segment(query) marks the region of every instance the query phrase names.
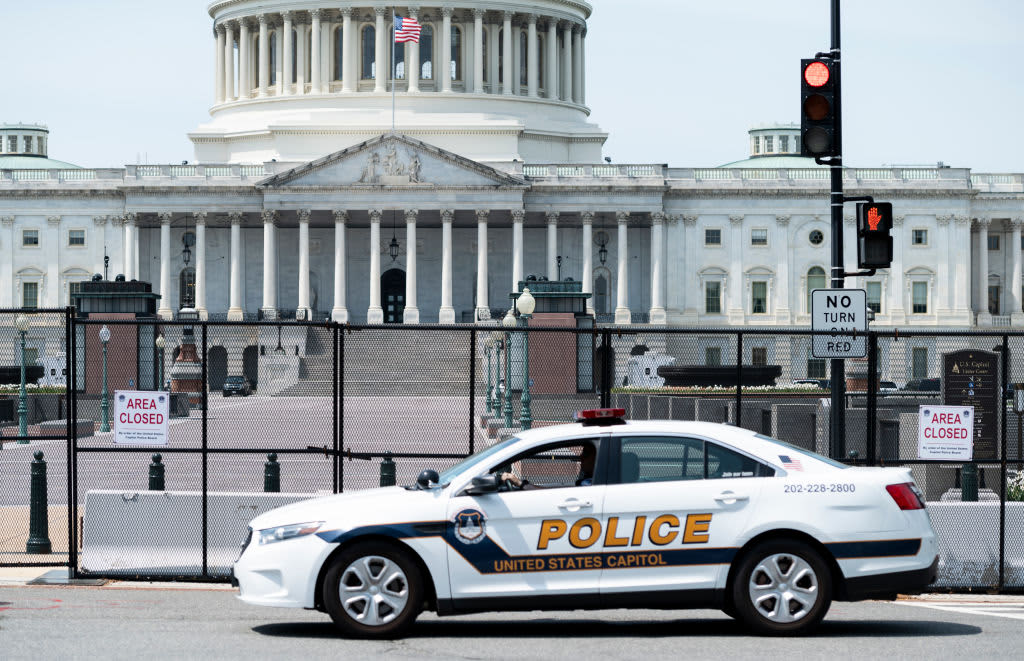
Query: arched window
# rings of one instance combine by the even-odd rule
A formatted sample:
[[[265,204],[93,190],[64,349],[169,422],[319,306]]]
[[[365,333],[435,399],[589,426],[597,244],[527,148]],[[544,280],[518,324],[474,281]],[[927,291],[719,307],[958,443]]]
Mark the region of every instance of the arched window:
[[[186,267],[180,272],[179,279],[179,309],[193,307],[195,299],[194,297],[195,281],[195,269],[191,267]]]
[[[459,27],[453,25],[451,29],[451,47],[450,60],[451,76],[453,80],[460,81],[463,79],[462,36],[462,32]]]
[[[367,25],[362,31],[362,46],[361,79],[374,79],[376,75],[375,48],[375,42],[376,38],[374,25]]]
[[[528,38],[526,33],[521,31],[520,34],[520,83],[519,81],[520,86],[524,86],[528,85],[528,60],[529,56],[528,47]]]
[[[822,289],[826,288],[826,275],[824,270],[820,267],[812,267],[807,273],[806,281],[807,291],[807,312],[810,313],[811,309],[811,292],[815,289]]]
[[[610,295],[609,297],[611,279],[611,275],[609,270],[605,268],[599,268],[594,270],[594,304],[593,306],[596,314],[608,314],[610,310]]]
[[[433,80],[434,76],[434,65],[433,61],[434,55],[433,30],[432,26],[426,25],[422,28],[420,40],[420,78],[423,80]]]
[[[269,82],[271,86],[277,85],[278,52],[276,31],[272,31],[269,36],[269,61],[270,73]]]
[[[335,52],[334,65],[335,69],[333,79],[337,81],[342,80],[344,71],[344,48],[343,29],[339,27],[335,30],[334,43]]]

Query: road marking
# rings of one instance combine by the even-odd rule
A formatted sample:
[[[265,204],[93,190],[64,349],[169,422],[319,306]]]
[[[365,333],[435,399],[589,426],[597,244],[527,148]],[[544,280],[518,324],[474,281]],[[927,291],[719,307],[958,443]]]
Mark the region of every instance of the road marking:
[[[939,604],[907,601],[902,603],[912,606],[956,613],[998,617],[1011,619],[1024,620],[1024,604],[1003,604],[987,602],[969,602],[949,604]]]

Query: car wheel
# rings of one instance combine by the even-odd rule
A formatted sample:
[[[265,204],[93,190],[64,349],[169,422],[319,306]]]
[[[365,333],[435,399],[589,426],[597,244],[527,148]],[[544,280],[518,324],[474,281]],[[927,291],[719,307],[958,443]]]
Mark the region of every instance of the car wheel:
[[[399,638],[409,629],[422,609],[423,601],[423,580],[418,567],[408,554],[388,544],[377,542],[369,542],[350,547],[337,556],[325,576],[323,590],[325,607],[335,624],[346,636],[365,638]]]
[[[830,570],[818,552],[806,544],[795,540],[774,540],[760,544],[742,557],[731,588],[734,608],[740,620],[757,633],[763,635],[802,635],[809,632],[821,622],[830,607],[832,594],[832,579]]]

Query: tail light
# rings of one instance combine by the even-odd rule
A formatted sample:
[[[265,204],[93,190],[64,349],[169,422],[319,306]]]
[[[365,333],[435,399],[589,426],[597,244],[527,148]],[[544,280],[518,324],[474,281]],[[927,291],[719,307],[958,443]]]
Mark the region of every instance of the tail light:
[[[913,482],[887,485],[886,489],[901,510],[915,510],[924,509],[926,506],[922,495]]]

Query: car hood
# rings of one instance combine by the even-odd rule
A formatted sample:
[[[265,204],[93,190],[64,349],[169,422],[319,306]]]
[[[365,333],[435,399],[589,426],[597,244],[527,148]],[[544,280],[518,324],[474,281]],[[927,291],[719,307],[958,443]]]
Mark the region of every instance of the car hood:
[[[326,528],[349,528],[357,526],[418,520],[420,516],[443,516],[443,505],[439,505],[442,489],[422,490],[409,490],[402,487],[387,487],[315,498],[286,505],[259,515],[250,522],[251,528],[258,530],[276,526],[324,520]]]

